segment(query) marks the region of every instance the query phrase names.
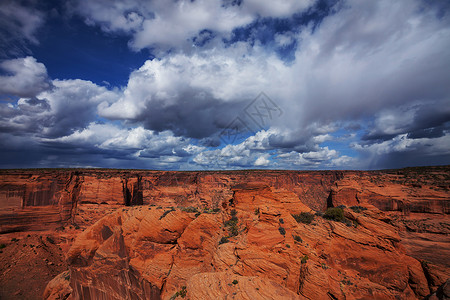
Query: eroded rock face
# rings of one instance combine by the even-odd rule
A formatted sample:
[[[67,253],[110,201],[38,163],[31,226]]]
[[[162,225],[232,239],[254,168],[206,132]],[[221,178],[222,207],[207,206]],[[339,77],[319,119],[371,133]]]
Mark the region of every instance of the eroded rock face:
[[[411,169],[365,172],[347,171],[300,172],[294,171],[163,172],[157,171],[86,170],[0,170],[0,243],[13,247],[12,237],[25,238],[29,234],[53,237],[59,250],[68,254],[70,276],[57,277],[48,288],[47,298],[65,297],[69,291],[73,298],[112,299],[168,299],[177,293],[186,294],[192,299],[229,295],[237,298],[268,299],[276,297],[325,298],[422,298],[429,294],[441,295],[450,271],[449,166]],[[317,217],[309,224],[297,223],[291,214],[324,212],[327,208],[345,205],[346,224]],[[31,257],[24,255],[17,257],[17,263],[26,265]],[[33,269],[27,273],[37,282],[41,271]],[[17,281],[17,290],[26,290],[26,284]],[[350,209],[349,206],[360,206],[366,209]],[[274,290],[262,290],[264,284]]]
[[[422,298],[433,292],[422,264],[416,259],[406,254],[402,246],[398,228],[386,222],[387,215],[373,206],[361,212],[345,209],[345,215],[352,225],[326,220],[317,216],[310,224],[298,223],[292,216],[307,207],[298,200],[298,207],[281,197],[268,186],[259,183],[233,187],[234,195],[230,205],[219,211],[207,211],[200,213],[178,208],[144,206],[121,209],[103,218],[79,235],[68,254],[70,267],[72,296],[77,299],[167,299],[185,292],[190,299],[221,299],[226,295],[241,299],[319,299],[328,298],[339,299],[369,297],[380,299],[398,298],[403,299]],[[442,279],[435,283],[443,284]]]

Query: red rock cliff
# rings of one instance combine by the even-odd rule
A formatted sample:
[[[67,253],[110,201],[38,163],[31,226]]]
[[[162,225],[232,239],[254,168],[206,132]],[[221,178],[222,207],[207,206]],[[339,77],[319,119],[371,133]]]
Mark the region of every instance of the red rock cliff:
[[[11,237],[24,237],[38,231],[52,238],[68,256],[69,271],[57,277],[48,285],[45,298],[56,299],[70,295],[75,298],[158,299],[187,294],[190,299],[219,299],[231,294],[240,299],[353,298],[367,297],[382,298],[422,298],[430,294],[443,295],[450,272],[450,227],[449,212],[450,166],[366,172],[352,171],[253,171],[189,172],[104,170],[0,170],[0,241],[10,247],[18,247]],[[328,207],[345,207],[341,221],[319,217]],[[15,285],[8,275],[12,269],[6,257],[0,282]],[[318,215],[310,222],[298,222],[292,217],[305,212]],[[19,294],[11,287],[11,294],[0,292],[0,297],[14,297]],[[20,253],[8,247],[8,256]],[[25,255],[14,259],[28,263]]]

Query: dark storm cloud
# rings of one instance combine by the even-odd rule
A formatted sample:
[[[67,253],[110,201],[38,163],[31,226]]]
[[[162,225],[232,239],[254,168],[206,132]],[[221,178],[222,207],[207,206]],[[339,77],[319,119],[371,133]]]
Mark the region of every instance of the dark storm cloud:
[[[177,135],[193,138],[201,139],[212,135],[225,128],[237,115],[245,106],[245,103],[228,103],[214,98],[210,95],[203,93],[202,99],[197,98],[195,92],[185,92],[180,94],[180,100],[176,103],[172,105],[167,105],[164,100],[158,101],[152,101],[147,104],[147,109],[142,112],[140,117],[135,120],[142,122],[146,128],[158,131],[170,130]]]
[[[444,136],[448,131],[450,124],[450,101],[442,101],[442,104],[439,102],[419,104],[386,111],[379,114],[376,119],[370,132],[362,136],[362,141],[370,142],[387,141],[400,134],[408,134],[408,138],[414,139],[423,138],[436,138]]]

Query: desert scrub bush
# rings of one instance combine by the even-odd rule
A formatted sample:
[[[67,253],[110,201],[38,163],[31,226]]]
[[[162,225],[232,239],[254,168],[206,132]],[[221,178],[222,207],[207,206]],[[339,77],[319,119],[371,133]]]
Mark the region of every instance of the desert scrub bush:
[[[258,208],[256,208],[254,212],[255,215],[259,215],[260,213],[260,209]]]
[[[281,218],[280,217],[279,222],[282,224],[284,224],[284,220]]]
[[[359,213],[366,210],[368,209],[366,207],[358,206],[351,206],[350,209],[352,209],[354,212]]]
[[[307,263],[308,257],[309,256],[305,255],[301,258],[301,264],[303,264]]]
[[[159,220],[163,219],[164,217],[170,213],[171,212],[176,210],[174,208],[170,208],[172,209],[167,210],[160,216]]]
[[[219,245],[226,243],[228,243],[229,242],[228,237],[222,237],[220,241],[219,240]]]
[[[300,236],[296,235],[293,235],[293,237],[294,241],[302,243],[303,242]]]
[[[182,298],[185,298],[187,294],[186,286],[182,286],[180,291],[177,291],[170,299],[170,300],[174,300],[175,299],[179,296]]]
[[[353,283],[349,280],[345,280],[345,279],[341,281],[344,285],[353,285]]]
[[[2,249],[6,247],[6,245],[4,244],[0,244],[0,249]]]
[[[233,280],[232,284],[234,285],[238,284],[238,280]]]
[[[343,209],[338,207],[333,207],[335,208],[328,208],[325,213],[324,212],[323,218],[334,221],[343,222],[345,221],[344,213]]]
[[[314,214],[307,212],[302,212],[299,214],[294,214],[292,215],[297,222],[299,223],[310,224],[314,219]]]
[[[286,233],[285,227],[284,229],[281,225],[278,229],[281,235],[282,233],[283,237]]]
[[[190,207],[185,207],[181,208],[181,212],[182,211],[190,213],[196,213],[198,212],[198,208],[196,207],[188,206]]]
[[[224,222],[224,224],[227,228],[229,232],[231,237],[233,236],[237,236],[239,234],[238,223],[239,221],[236,215],[237,214],[236,210],[233,209],[231,212],[232,217],[227,221]]]
[[[220,212],[220,208],[213,208],[215,209],[211,208],[205,207],[203,209],[203,213],[212,214],[214,214]]]

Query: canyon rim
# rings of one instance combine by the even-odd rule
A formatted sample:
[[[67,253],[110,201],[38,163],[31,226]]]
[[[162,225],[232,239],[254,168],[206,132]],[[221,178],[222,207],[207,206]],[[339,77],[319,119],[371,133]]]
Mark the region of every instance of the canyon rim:
[[[263,170],[179,172],[162,171],[81,169],[2,170],[0,176],[0,242],[2,246],[0,257],[0,297],[7,299],[224,299],[424,299],[445,299],[449,293],[450,247],[449,192],[450,166],[376,171],[277,171]]]

